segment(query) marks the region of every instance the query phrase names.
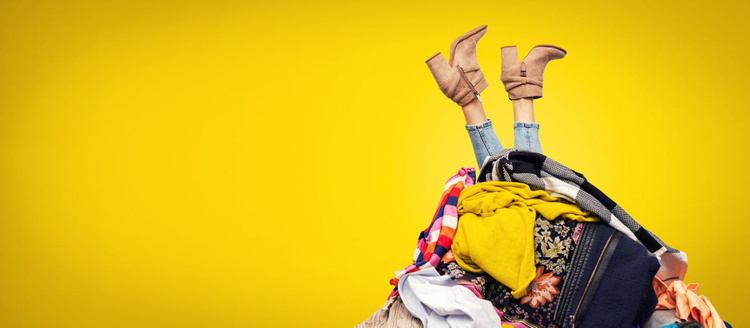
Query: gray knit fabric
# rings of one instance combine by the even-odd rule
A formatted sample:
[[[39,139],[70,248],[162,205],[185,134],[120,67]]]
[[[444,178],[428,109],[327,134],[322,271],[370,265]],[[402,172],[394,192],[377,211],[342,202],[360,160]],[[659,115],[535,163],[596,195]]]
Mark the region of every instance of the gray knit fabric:
[[[578,206],[595,214],[612,227],[646,246],[653,255],[658,256],[662,267],[656,275],[660,278],[667,278],[678,277],[683,280],[687,269],[687,257],[685,253],[668,246],[659,238],[651,232],[644,228],[621,207],[613,202],[602,192],[589,183],[584,176],[545,156],[528,150],[509,148],[490,156],[477,176],[478,182],[494,180],[499,181],[509,181],[526,183],[533,188],[543,189],[551,195],[575,201]],[[610,204],[609,208],[604,204]]]

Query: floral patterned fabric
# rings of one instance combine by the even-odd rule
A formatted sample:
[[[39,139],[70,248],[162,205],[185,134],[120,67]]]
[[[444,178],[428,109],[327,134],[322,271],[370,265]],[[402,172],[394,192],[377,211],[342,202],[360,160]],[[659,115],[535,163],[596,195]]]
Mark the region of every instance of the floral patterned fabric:
[[[503,318],[508,321],[522,323],[532,327],[557,327],[552,319],[560,291],[567,272],[567,264],[572,256],[576,243],[577,237],[581,229],[581,223],[560,218],[553,221],[547,220],[537,214],[534,231],[534,237],[536,276],[527,289],[527,295],[519,299],[514,299],[509,288],[500,283],[487,274],[475,274],[467,272],[458,266],[449,252],[438,266],[438,271],[444,274],[449,274],[460,284],[473,284],[483,298],[493,303],[496,308],[504,313]]]

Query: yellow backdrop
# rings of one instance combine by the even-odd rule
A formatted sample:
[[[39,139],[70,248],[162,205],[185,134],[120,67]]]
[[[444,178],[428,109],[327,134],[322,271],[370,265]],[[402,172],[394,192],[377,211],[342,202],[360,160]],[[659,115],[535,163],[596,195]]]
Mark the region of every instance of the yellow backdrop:
[[[447,55],[451,40],[472,28],[488,23],[488,31],[478,46],[479,61],[490,85],[481,96],[503,144],[512,147],[512,108],[500,80],[500,47],[516,44],[522,57],[535,44],[553,44],[567,49],[568,56],[547,66],[543,98],[535,103],[544,153],[584,175],[667,243],[688,253],[690,264],[686,282],[697,282],[725,320],[740,328],[747,324],[746,293],[748,214],[744,211],[750,185],[749,45],[748,2],[637,1],[594,3],[586,1],[385,2],[193,1],[2,1],[0,8],[0,326],[10,327],[354,327],[382,305],[391,288],[387,281],[410,261],[418,232],[429,223],[446,179],[463,166],[476,165],[459,108],[441,94],[424,61],[439,50]]]

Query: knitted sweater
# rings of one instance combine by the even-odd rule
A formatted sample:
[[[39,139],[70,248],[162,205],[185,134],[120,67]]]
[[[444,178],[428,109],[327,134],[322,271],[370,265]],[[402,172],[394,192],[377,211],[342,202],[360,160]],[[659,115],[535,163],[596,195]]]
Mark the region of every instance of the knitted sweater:
[[[687,255],[683,252],[668,246],[652,233],[643,227],[637,222],[621,207],[588,181],[583,175],[568,168],[556,161],[541,154],[521,149],[506,149],[493,155],[486,160],[478,175],[478,181],[510,181],[523,182],[535,188],[544,190],[552,196],[566,199],[577,204],[583,209],[591,211],[612,227],[645,246],[649,252],[658,258],[661,266],[656,276],[663,281],[676,279],[684,280],[687,268]]]

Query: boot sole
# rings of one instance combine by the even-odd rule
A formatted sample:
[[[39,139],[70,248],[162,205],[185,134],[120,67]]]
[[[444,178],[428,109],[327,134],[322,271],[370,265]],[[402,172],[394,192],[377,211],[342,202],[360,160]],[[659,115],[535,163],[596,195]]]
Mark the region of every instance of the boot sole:
[[[533,48],[540,47],[548,47],[557,49],[561,51],[566,54],[567,54],[567,51],[559,47],[552,45],[538,45]]]
[[[533,47],[532,49],[538,47],[548,47],[557,49],[561,51],[566,54],[567,54],[567,51],[564,49],[557,46],[552,45],[548,45],[542,44],[543,45],[538,45]],[[516,45],[512,45],[508,46],[504,46],[500,49],[512,47],[516,47]]]

